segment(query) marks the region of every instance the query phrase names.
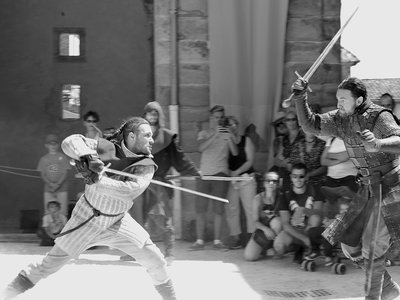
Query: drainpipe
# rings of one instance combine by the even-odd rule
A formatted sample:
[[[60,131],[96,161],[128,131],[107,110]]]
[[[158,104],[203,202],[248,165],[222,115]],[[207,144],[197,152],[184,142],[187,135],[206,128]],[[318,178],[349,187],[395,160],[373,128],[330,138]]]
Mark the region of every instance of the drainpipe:
[[[170,30],[171,40],[171,87],[171,102],[169,106],[169,111],[170,129],[175,132],[179,134],[179,101],[178,97],[179,89],[179,75],[178,36],[177,24],[178,22],[178,9],[177,5],[178,0],[171,0],[170,18],[171,26]],[[181,191],[174,189],[173,208],[173,220],[176,238],[178,239],[182,238],[182,220],[181,197]],[[176,180],[175,183],[176,185],[180,186],[181,184],[180,180]],[[178,175],[175,169],[174,171],[174,175]]]

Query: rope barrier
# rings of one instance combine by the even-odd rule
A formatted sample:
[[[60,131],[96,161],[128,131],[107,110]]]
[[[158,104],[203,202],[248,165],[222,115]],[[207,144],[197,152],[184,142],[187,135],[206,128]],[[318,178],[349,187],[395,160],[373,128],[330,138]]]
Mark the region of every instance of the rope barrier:
[[[33,178],[39,178],[39,179],[42,177],[38,176],[32,175],[20,173],[10,171],[6,170],[0,169],[0,172],[2,172],[15,175],[26,177]]]
[[[0,165],[0,168],[11,169],[15,170],[30,171],[35,172],[39,172],[38,170],[34,169],[19,168],[15,167]]]

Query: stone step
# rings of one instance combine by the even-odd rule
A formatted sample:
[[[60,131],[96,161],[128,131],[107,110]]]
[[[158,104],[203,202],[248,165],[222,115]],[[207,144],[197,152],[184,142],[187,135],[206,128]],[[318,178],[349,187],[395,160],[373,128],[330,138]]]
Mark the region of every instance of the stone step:
[[[1,233],[0,236],[0,242],[12,242],[31,243],[39,243],[40,241],[39,237],[34,233]]]

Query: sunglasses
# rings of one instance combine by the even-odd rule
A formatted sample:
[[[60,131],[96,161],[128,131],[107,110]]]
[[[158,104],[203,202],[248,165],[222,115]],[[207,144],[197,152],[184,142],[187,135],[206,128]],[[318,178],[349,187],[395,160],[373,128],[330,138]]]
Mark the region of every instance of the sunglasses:
[[[305,177],[305,175],[301,175],[291,174],[290,176],[295,179],[304,179]]]
[[[298,119],[296,118],[286,118],[285,121],[295,121]]]
[[[88,120],[90,119],[86,120],[86,122],[91,123],[97,123],[97,120]]]
[[[276,180],[265,180],[264,182],[268,184],[276,184],[279,182]]]

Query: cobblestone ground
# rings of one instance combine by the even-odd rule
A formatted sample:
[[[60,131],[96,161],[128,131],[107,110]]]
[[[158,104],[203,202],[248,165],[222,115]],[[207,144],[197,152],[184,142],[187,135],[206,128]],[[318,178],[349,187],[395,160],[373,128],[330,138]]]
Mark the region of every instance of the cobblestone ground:
[[[277,299],[362,299],[363,272],[346,261],[347,271],[345,275],[334,275],[330,269],[321,267],[314,272],[306,272],[300,269],[299,265],[292,263],[292,257],[289,255],[280,260],[269,258],[256,262],[244,262],[243,257],[243,250],[220,251],[212,250],[211,245],[202,251],[193,252],[187,251],[190,244],[186,242],[178,242],[175,251],[176,260],[169,269],[176,286],[177,293],[182,300],[244,299],[248,300]],[[116,250],[102,248],[87,251],[81,255],[80,259],[71,262],[55,274],[40,282],[31,290],[21,295],[17,299],[51,300],[76,299],[113,299],[117,300],[132,299],[160,299],[153,288],[150,278],[142,267],[133,262],[123,262],[119,260],[120,252]],[[40,247],[33,243],[0,243],[0,288],[4,287],[18,272],[22,267],[33,261],[41,258],[50,248],[46,247]],[[397,281],[400,281],[400,267],[390,267],[389,271]]]

